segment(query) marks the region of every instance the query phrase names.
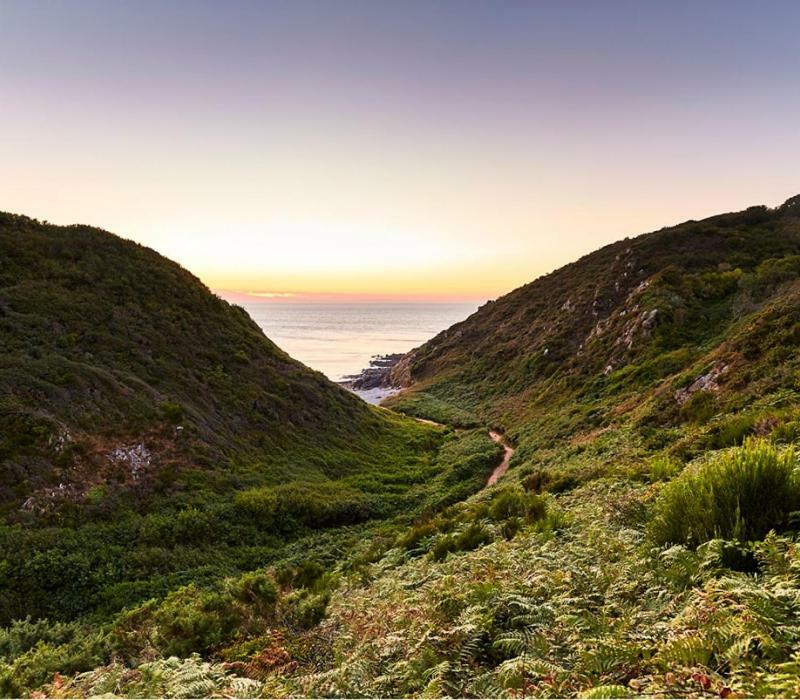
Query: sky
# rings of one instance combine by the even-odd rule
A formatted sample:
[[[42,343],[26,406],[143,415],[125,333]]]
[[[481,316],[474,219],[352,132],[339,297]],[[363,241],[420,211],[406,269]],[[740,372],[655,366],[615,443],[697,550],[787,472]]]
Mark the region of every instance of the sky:
[[[0,0],[0,208],[60,224],[91,223],[147,245],[187,267],[212,288],[274,300],[319,297],[484,299],[497,296],[612,241],[675,223],[761,203],[774,206],[800,191],[800,2],[672,1],[348,1],[59,0]]]

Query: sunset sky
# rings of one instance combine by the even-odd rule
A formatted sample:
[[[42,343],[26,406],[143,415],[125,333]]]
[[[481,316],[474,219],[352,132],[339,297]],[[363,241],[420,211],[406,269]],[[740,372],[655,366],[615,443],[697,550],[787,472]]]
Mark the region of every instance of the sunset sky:
[[[184,265],[214,289],[244,292],[467,298],[494,297],[610,241],[692,218],[762,203],[776,205],[800,190],[800,2],[676,1],[565,2],[435,1],[145,2],[0,0],[0,208],[57,223],[90,223],[144,243]]]

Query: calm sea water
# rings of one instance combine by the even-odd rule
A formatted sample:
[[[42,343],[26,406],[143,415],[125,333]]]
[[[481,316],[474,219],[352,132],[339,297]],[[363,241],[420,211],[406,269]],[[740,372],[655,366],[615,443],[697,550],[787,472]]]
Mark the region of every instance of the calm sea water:
[[[261,302],[241,304],[270,339],[292,356],[312,368],[320,371],[336,382],[367,367],[371,356],[411,350],[453,324],[464,319],[477,309],[478,304],[450,303],[292,303]]]

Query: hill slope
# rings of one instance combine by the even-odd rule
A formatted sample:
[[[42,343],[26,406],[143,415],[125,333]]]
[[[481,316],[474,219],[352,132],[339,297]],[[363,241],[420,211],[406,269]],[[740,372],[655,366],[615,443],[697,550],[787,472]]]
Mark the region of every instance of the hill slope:
[[[303,551],[290,562],[262,555],[258,571],[181,587],[144,603],[129,595],[123,612],[100,623],[58,625],[29,619],[0,630],[0,690],[18,694],[38,688],[52,696],[77,697],[107,693],[130,696],[611,697],[796,697],[800,691],[800,475],[796,455],[800,432],[800,198],[773,210],[760,207],[686,224],[615,244],[501,298],[406,356],[393,372],[410,386],[392,402],[400,410],[469,429],[450,433],[433,457],[396,473],[394,498],[415,516],[331,531],[328,557],[320,568],[310,537],[296,543]],[[501,427],[517,447],[507,472],[496,485],[475,489],[499,456],[485,438],[488,426]],[[248,491],[241,504],[258,513],[265,493]],[[27,577],[39,582],[58,559],[40,561]],[[136,536],[147,544],[161,531],[149,520]],[[141,566],[156,555],[141,548],[127,566]],[[415,478],[438,483],[432,494]],[[0,568],[7,581],[14,565]]]
[[[379,421],[361,402],[292,359],[270,342],[244,311],[217,298],[188,272],[144,247],[92,228],[49,226],[4,213],[0,217],[0,430],[1,438],[0,498],[4,501],[28,497],[40,487],[69,481],[79,463],[97,456],[93,469],[102,467],[103,453],[140,449],[142,467],[134,480],[144,482],[168,460],[203,451],[207,459],[225,454],[263,454],[285,450],[298,441],[342,445],[355,433],[376,428]]]
[[[267,339],[244,311],[214,296],[193,275],[151,250],[98,229],[83,226],[57,227],[12,214],[0,214],[0,516],[0,622],[29,616],[71,619],[88,614],[104,615],[192,581],[209,583],[235,571],[252,569],[284,556],[286,543],[304,536],[313,537],[303,556],[309,558],[319,529],[355,525],[413,511],[465,485],[441,481],[448,476],[434,462],[443,432],[373,407],[288,356]]]
[[[471,411],[483,421],[499,425],[523,442],[534,426],[538,442],[602,428],[625,414],[640,411],[640,420],[660,425],[681,424],[680,409],[705,376],[711,403],[725,402],[728,387],[739,396],[749,384],[764,392],[758,378],[767,373],[775,383],[781,375],[773,364],[787,362],[795,340],[797,281],[800,270],[800,200],[797,196],[775,210],[761,206],[683,224],[609,245],[490,303],[406,356],[394,371],[394,380],[410,386],[416,395],[394,400],[394,405],[422,413],[442,403]],[[651,405],[643,407],[643,392],[654,392]],[[784,328],[775,328],[778,306]],[[564,407],[564,414],[554,420],[555,407]],[[675,394],[686,385],[688,392]]]

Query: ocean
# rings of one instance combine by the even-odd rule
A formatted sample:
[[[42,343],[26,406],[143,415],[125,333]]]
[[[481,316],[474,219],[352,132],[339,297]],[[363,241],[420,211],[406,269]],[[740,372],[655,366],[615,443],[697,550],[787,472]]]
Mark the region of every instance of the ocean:
[[[269,338],[290,355],[335,381],[358,373],[369,365],[370,358],[377,355],[409,351],[455,323],[464,319],[479,308],[477,304],[463,303],[313,303],[256,302],[241,304]]]

